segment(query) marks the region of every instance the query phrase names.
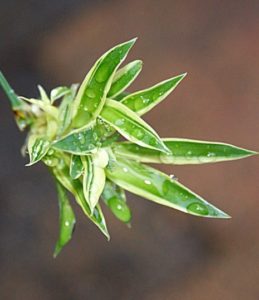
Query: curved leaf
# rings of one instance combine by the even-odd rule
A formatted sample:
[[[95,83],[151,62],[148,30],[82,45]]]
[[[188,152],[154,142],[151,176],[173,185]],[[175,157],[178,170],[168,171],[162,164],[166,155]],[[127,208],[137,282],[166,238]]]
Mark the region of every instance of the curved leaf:
[[[133,82],[140,72],[143,64],[141,60],[137,60],[128,64],[122,68],[117,71],[114,76],[112,84],[108,93],[108,97],[111,98],[115,97],[121,93]]]
[[[207,202],[202,198],[188,189],[177,181],[173,180],[168,176],[150,167],[141,164],[137,162],[120,159],[110,162],[110,167],[106,169],[106,174],[108,178],[123,188],[133,193],[148,199],[162,205],[168,206],[187,213],[203,217],[220,218],[230,218],[227,214]]]
[[[127,139],[141,146],[149,148],[158,150],[163,152],[168,153],[169,151],[163,143],[156,132],[146,123],[137,115],[128,108],[122,104],[116,101],[112,100],[107,100],[105,105],[100,115],[102,119],[113,127],[122,135]]]
[[[59,254],[62,249],[70,240],[72,236],[74,228],[76,222],[74,213],[71,206],[70,205],[68,197],[65,189],[57,180],[57,189],[59,205],[59,218],[60,228],[59,237],[57,242],[55,246],[54,254],[54,258],[55,257]]]
[[[90,71],[85,78],[81,86],[80,87],[74,103],[74,117],[73,122],[74,128],[83,128],[86,126],[98,116],[105,102],[106,96],[110,88],[114,74],[119,66],[125,59],[130,49],[133,45],[136,39],[131,40],[116,46],[107,52],[98,60]]]
[[[142,115],[146,113],[168,96],[177,86],[186,75],[188,73],[184,73],[184,74],[174,77],[159,83],[147,89],[133,93],[127,96],[121,100],[121,103],[128,107],[139,115]]]
[[[224,161],[234,160],[244,158],[258,153],[231,145],[230,144],[215,142],[201,141],[188,139],[172,138],[165,138],[167,139],[162,139],[167,148],[171,151],[171,154],[165,154],[158,151],[142,147],[130,142],[113,143],[113,150],[116,155],[141,162],[148,163],[153,163],[174,164],[178,165],[187,164],[195,164],[214,163]]]

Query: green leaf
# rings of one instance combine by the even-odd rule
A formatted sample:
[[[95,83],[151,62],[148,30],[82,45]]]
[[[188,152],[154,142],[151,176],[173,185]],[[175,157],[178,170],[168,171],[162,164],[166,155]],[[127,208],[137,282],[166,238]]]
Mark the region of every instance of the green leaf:
[[[133,82],[140,72],[143,64],[141,60],[135,60],[117,71],[114,76],[112,84],[110,89],[108,93],[108,97],[111,98],[115,97],[121,93]]]
[[[83,173],[84,169],[80,156],[76,155],[72,155],[71,157],[70,168],[70,176],[72,179],[76,179],[80,177]]]
[[[57,179],[69,192],[73,194],[78,204],[82,209],[85,214],[102,232],[109,240],[109,234],[106,225],[105,219],[103,215],[102,211],[99,205],[97,205],[94,209],[94,210],[92,214],[89,206],[84,197],[83,188],[82,184],[79,179],[74,180],[70,177],[69,173],[69,169],[67,165],[64,161],[61,160],[57,167],[52,168],[52,170],[54,175]]]
[[[72,115],[73,101],[76,94],[78,88],[78,84],[72,84],[70,88],[70,93],[65,94],[63,98],[59,107],[58,120],[59,127],[57,132],[58,136],[60,136],[64,134],[68,129],[72,122]]]
[[[90,155],[84,156],[80,156],[84,167],[83,184],[83,189],[85,198],[90,207],[92,213],[94,209],[98,202],[101,194],[103,190],[105,183],[105,175],[104,168],[108,162],[108,157],[107,153],[102,149],[102,154],[97,155],[97,158],[95,155],[91,156]],[[106,160],[103,163],[102,160]]]
[[[229,216],[214,206],[205,201],[205,200],[178,182],[172,179],[168,176],[150,167],[146,166],[134,161],[130,161],[121,159],[117,159],[110,162],[109,166],[106,170],[106,174],[108,178],[126,190],[155,202],[159,204],[174,208],[183,212],[203,217],[220,218],[229,218]]]
[[[138,115],[142,115],[146,113],[168,96],[177,86],[186,75],[184,72],[184,74],[174,77],[159,83],[147,89],[133,93],[127,96],[121,100],[121,104],[122,103],[133,111],[137,113]]]
[[[107,180],[102,194],[102,197],[105,203],[110,209],[116,218],[125,223],[129,223],[131,219],[132,215],[130,209],[126,203],[126,196],[124,190],[115,184]]]
[[[75,100],[74,105],[74,114],[73,124],[75,128],[84,128],[92,121],[96,119],[102,109],[106,99],[106,96],[110,88],[114,74],[119,66],[125,59],[130,49],[133,45],[136,39],[134,39],[116,46],[107,52],[98,60],[90,71],[85,78],[80,88]]]
[[[71,92],[70,88],[63,86],[59,87],[58,87],[52,90],[50,95],[50,99],[52,104],[58,99],[64,97],[66,95],[71,93]]]
[[[112,100],[107,100],[105,105],[100,115],[102,119],[113,127],[122,135],[127,139],[141,146],[149,148],[158,150],[163,152],[168,153],[169,151],[163,143],[156,132],[146,123],[137,115],[128,108],[122,104],[116,101]]]
[[[162,139],[167,148],[171,151],[171,154],[165,154],[158,151],[142,147],[129,142],[113,143],[113,150],[116,155],[137,161],[147,163],[158,163],[182,165],[183,164],[195,164],[212,163],[231,160],[241,159],[258,153],[231,145],[230,144],[214,142],[202,141],[188,139],[172,138],[165,139]]]
[[[30,166],[36,163],[42,159],[47,153],[50,147],[50,145],[49,141],[44,138],[40,137],[37,135],[31,134],[29,137],[28,142],[28,146],[27,146],[30,159],[30,162],[25,166]]]
[[[72,237],[73,232],[74,228],[76,222],[74,213],[71,206],[70,205],[68,197],[65,189],[57,180],[57,189],[59,204],[59,218],[60,228],[59,237],[57,242],[55,246],[54,257],[56,257],[60,252],[65,245],[69,242]]]
[[[96,150],[97,146],[99,145],[99,141],[100,137],[99,138],[98,133],[93,127],[91,128],[85,129],[82,131],[73,133],[59,140],[53,142],[53,148],[66,152],[77,155],[85,155],[90,153]]]

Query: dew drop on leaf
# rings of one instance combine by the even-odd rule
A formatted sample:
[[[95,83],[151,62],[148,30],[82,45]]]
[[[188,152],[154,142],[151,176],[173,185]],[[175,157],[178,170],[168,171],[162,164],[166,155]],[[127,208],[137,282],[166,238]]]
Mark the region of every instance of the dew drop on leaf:
[[[188,205],[187,210],[190,212],[200,215],[208,215],[209,212],[207,206],[201,203],[195,202]]]

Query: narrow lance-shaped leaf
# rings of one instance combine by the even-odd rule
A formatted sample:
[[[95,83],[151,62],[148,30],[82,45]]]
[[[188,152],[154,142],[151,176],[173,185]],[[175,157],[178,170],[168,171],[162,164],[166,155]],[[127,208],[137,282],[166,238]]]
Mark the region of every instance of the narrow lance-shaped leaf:
[[[36,163],[42,159],[47,153],[50,147],[50,145],[49,141],[42,137],[40,137],[37,135],[31,134],[29,137],[28,141],[28,145],[27,147],[30,159],[30,162],[26,165],[29,166],[30,166]]]
[[[53,142],[53,148],[66,152],[77,155],[83,155],[88,154],[94,151],[95,151],[99,144],[100,137],[94,127],[92,127],[83,130],[79,132],[75,132],[59,140]]]
[[[142,68],[142,64],[143,64],[141,60],[137,60],[128,64],[122,68],[117,71],[114,76],[111,87],[108,93],[108,97],[111,98],[115,97],[121,93],[133,82],[140,72]]]
[[[116,155],[137,161],[147,163],[153,163],[174,164],[178,165],[187,164],[193,164],[214,163],[222,161],[234,160],[244,158],[259,153],[224,143],[203,141],[187,139],[173,138],[165,138],[167,139],[162,139],[164,143],[171,152],[171,154],[165,154],[158,151],[142,147],[130,142],[113,143],[113,149]]]
[[[142,115],[146,113],[168,96],[177,86],[186,75],[184,72],[184,74],[174,77],[159,83],[147,89],[133,93],[127,96],[121,100],[121,104],[122,103],[133,111],[137,113],[138,115]]]
[[[80,177],[83,173],[84,169],[80,156],[76,155],[72,155],[71,157],[70,168],[70,175],[72,179],[76,179]]]
[[[103,190],[105,183],[105,175],[104,168],[108,162],[108,156],[104,149],[100,149],[98,153],[93,155],[80,156],[84,167],[83,184],[83,189],[85,198],[89,205],[92,213],[94,209],[98,202],[101,194]]]
[[[187,213],[203,217],[220,218],[229,218],[229,216],[222,211],[207,202],[202,198],[188,189],[184,186],[175,180],[173,180],[168,176],[150,167],[141,164],[137,162],[120,159],[116,161],[112,161],[109,168],[106,168],[106,174],[108,178],[123,188],[133,193],[148,199],[162,205],[168,206]]]
[[[130,209],[126,203],[126,196],[124,190],[111,181],[107,180],[102,194],[102,197],[105,203],[110,209],[116,218],[125,223],[129,223],[131,219],[132,215]]]
[[[102,119],[113,127],[122,135],[127,139],[141,146],[149,148],[168,153],[169,151],[164,144],[155,131],[145,122],[136,114],[122,104],[116,101],[112,100],[107,100],[105,105],[100,115]]]
[[[60,227],[59,236],[57,242],[55,246],[54,257],[55,257],[59,254],[62,249],[70,240],[72,236],[74,228],[76,222],[74,213],[71,206],[70,205],[68,197],[65,189],[57,180],[57,190],[59,205],[59,219]]]
[[[98,116],[105,102],[106,96],[110,88],[114,74],[119,66],[125,59],[130,49],[133,45],[136,39],[134,39],[116,46],[107,52],[98,60],[90,71],[87,75],[82,84],[76,97],[74,104],[74,113],[73,124],[74,128],[83,128],[86,126]]]
[[[58,165],[56,167],[52,168],[52,171],[54,175],[57,179],[69,192],[73,194],[78,204],[82,209],[85,214],[102,232],[109,240],[109,234],[106,225],[105,219],[103,215],[102,211],[99,205],[96,206],[92,214],[89,206],[84,197],[83,188],[81,181],[78,179],[74,180],[70,177],[69,173],[69,169],[67,165],[64,161],[60,161]]]

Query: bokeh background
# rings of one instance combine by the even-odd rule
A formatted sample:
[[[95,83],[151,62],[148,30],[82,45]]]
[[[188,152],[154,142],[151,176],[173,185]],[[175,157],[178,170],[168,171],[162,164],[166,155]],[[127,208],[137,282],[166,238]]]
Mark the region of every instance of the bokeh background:
[[[108,300],[121,299],[162,300],[167,299],[196,300],[244,300],[259,300],[259,160],[255,157],[240,161],[198,166],[168,166],[161,169],[178,177],[182,182],[231,215],[233,219],[226,221],[195,218],[131,195],[128,201],[134,213],[131,230],[120,223],[105,209],[112,239],[109,243],[84,216],[76,206],[77,226],[73,239],[56,260],[51,257],[58,230],[58,209],[55,187],[45,168],[40,164],[29,168],[25,167],[26,160],[20,157],[20,148],[26,135],[18,133],[6,97],[0,92],[1,101],[0,152],[0,225],[1,242],[0,251],[0,298],[7,300],[66,300],[79,299]],[[65,0],[39,1],[0,0],[0,67],[20,95],[37,96],[36,84],[40,83],[49,90],[53,87],[81,81],[89,68],[102,53],[114,45],[136,36],[140,37],[127,60],[139,58],[144,60],[144,69],[131,90],[141,89],[167,78],[187,71],[188,75],[171,96],[144,118],[163,136],[185,137],[228,142],[259,151],[258,55],[259,51],[258,1],[230,0],[226,1],[134,0],[129,1]]]

